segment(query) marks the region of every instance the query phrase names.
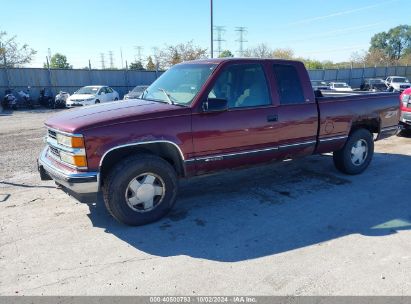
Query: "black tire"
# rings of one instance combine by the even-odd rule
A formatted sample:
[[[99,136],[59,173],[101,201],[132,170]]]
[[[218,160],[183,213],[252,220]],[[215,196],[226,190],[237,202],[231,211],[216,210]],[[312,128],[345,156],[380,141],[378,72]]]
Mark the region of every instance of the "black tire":
[[[117,96],[114,100],[114,101],[118,101],[118,100]]]
[[[95,104],[99,104],[100,102],[101,101],[97,100],[96,99]]]
[[[103,191],[104,201],[107,209],[114,218],[120,222],[129,225],[135,226],[142,225],[156,221],[160,219],[168,213],[172,208],[176,200],[178,189],[177,175],[173,167],[166,161],[156,156],[148,154],[139,154],[125,159],[116,165],[107,176],[104,181]],[[155,202],[152,209],[147,211],[139,211],[132,209],[126,199],[127,193],[130,183],[138,177],[147,173],[153,174],[161,178],[165,190],[157,204]]]
[[[371,132],[365,129],[358,129],[350,134],[348,139],[343,148],[333,153],[333,159],[335,167],[340,171],[346,174],[353,175],[360,174],[367,168],[371,161],[374,153],[374,145],[373,136]],[[362,146],[366,148],[366,152],[360,152],[364,160],[358,160],[354,161],[355,156],[352,152],[353,148],[355,148],[358,143]]]

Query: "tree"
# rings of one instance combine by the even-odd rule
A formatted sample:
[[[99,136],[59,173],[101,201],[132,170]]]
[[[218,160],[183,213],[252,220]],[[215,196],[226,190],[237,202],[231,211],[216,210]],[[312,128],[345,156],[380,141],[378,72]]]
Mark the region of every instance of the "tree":
[[[182,43],[175,45],[169,45],[159,52],[159,63],[161,68],[167,68],[178,63],[185,61],[189,61],[198,59],[202,59],[207,57],[207,49],[199,46],[194,45],[192,41],[186,43]]]
[[[290,60],[294,58],[294,52],[292,49],[288,48],[277,48],[272,52],[272,56],[277,59],[285,59]]]
[[[225,58],[234,57],[233,53],[229,50],[224,50],[224,52],[223,50],[219,56],[219,58]]]
[[[132,70],[145,70],[141,62],[142,61],[136,61],[131,63],[130,64],[129,69]]]
[[[398,61],[403,56],[411,52],[411,26],[407,25],[399,25],[398,27],[392,28],[387,32],[383,32],[375,34],[371,39],[369,53],[377,50],[381,51],[388,56],[390,60]]]
[[[51,69],[71,69],[74,67],[67,62],[67,58],[65,55],[58,53],[56,53],[51,57],[50,62],[49,64]],[[44,67],[47,68],[47,64],[45,63],[44,62]]]
[[[256,46],[256,47],[245,50],[243,56],[246,57],[269,58],[273,58],[273,51],[268,45],[264,43],[261,43]]]
[[[36,51],[32,49],[26,44],[20,45],[16,40],[16,36],[7,37],[7,32],[3,31],[0,31],[0,67],[5,67],[5,62],[7,67],[14,67],[29,63],[30,63],[36,53]]]
[[[150,55],[147,59],[146,70],[150,70],[151,71],[156,70],[156,65],[154,64],[151,56]]]

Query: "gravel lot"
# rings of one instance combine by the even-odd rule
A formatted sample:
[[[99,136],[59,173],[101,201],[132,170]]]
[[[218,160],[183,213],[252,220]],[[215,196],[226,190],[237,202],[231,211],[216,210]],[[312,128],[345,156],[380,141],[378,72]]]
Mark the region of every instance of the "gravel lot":
[[[116,222],[105,211],[101,196],[82,198],[81,202],[58,189],[52,181],[41,182],[36,171],[36,158],[43,145],[43,121],[55,112],[48,110],[36,110],[0,114],[0,295],[278,295],[411,295],[411,208],[408,184],[411,180],[411,137],[394,137],[377,143],[375,158],[367,171],[359,176],[345,176],[335,171],[330,155],[314,156],[299,160],[182,181],[179,201],[171,214],[159,222],[142,227],[127,227]]]

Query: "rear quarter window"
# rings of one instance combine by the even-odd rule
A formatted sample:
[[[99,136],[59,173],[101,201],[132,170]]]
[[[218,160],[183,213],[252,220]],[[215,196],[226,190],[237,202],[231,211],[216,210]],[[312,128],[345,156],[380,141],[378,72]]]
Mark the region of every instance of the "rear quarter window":
[[[278,93],[281,105],[296,104],[301,104],[305,102],[303,90],[298,72],[296,68],[292,65],[274,64],[273,69],[276,79]]]

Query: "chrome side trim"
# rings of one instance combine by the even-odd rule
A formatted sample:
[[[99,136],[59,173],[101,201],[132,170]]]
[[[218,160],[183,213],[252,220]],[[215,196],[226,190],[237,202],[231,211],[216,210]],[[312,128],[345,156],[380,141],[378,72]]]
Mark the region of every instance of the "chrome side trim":
[[[320,142],[325,142],[329,141],[342,140],[348,138],[347,134],[346,136],[342,136],[332,137],[319,139]]]
[[[386,132],[398,130],[399,126],[397,124],[396,126],[392,126],[383,128],[379,131],[381,132]]]
[[[255,150],[245,151],[233,153],[222,154],[210,155],[210,156],[194,158],[186,161],[186,162],[191,161],[207,161],[205,162],[216,160],[221,160],[224,158],[230,157],[247,154],[251,154],[270,151],[277,150],[280,148],[278,147],[274,147],[270,148],[260,149]]]
[[[279,149],[286,148],[300,146],[302,146],[314,144],[317,142],[315,141],[308,141],[299,143],[284,145],[280,145]]]
[[[183,161],[185,161],[184,155],[182,151],[179,146],[175,143],[171,141],[165,140],[156,140],[154,141],[146,141],[135,143],[126,144],[117,146],[111,148],[105,152],[100,160],[99,167],[101,168],[104,158],[111,152],[115,150],[127,147],[137,146],[140,145],[158,143],[163,143],[172,144],[179,152],[180,156]]]
[[[317,142],[315,141],[308,141],[304,142],[285,145],[281,145],[279,146],[262,149],[260,149],[245,151],[232,153],[222,154],[218,154],[202,157],[192,158],[184,161],[187,162],[185,163],[196,161],[204,161],[206,162],[222,160],[225,158],[228,158],[247,154],[251,154],[267,152],[271,151],[284,149],[292,147],[302,146],[314,144]]]

